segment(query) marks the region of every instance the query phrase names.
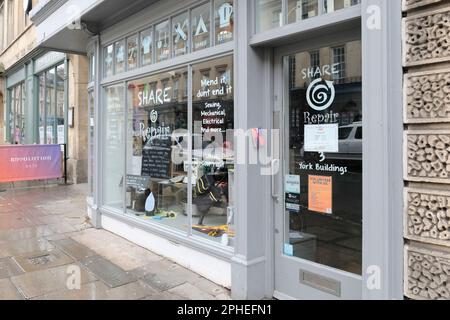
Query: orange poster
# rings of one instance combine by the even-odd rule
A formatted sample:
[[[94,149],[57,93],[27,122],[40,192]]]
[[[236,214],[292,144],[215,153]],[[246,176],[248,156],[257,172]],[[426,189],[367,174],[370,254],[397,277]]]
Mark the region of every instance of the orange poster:
[[[322,176],[309,176],[309,192],[308,196],[309,204],[308,206],[310,211],[319,212],[321,213],[332,214],[332,177]]]

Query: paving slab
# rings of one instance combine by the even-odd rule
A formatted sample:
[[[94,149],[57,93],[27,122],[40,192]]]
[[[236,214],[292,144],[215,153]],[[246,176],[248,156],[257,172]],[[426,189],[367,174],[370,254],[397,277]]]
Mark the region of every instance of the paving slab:
[[[0,300],[23,300],[23,298],[9,279],[0,279]]]
[[[0,279],[10,278],[10,277],[22,274],[24,273],[24,270],[11,258],[3,258],[1,259],[0,260]]]
[[[169,290],[168,291],[168,292],[182,297],[189,300],[215,300],[215,297],[201,290],[195,286],[189,283],[185,283]]]
[[[120,237],[103,230],[96,230],[90,229],[71,237],[71,238],[84,245],[89,247],[99,255],[119,266],[126,271],[130,271],[144,266],[152,262],[162,260],[163,258]]]
[[[143,299],[141,300],[151,300],[155,301],[166,300],[184,300],[186,299],[182,297],[172,293],[165,291],[167,292],[161,292],[154,294],[149,295],[151,296],[146,297]]]
[[[193,282],[201,277],[200,276],[174,263],[172,263],[166,260],[155,262],[147,266],[148,270],[146,275],[141,279],[146,283],[152,287],[159,291],[165,291],[181,285],[189,281]]]
[[[14,259],[21,268],[26,272],[32,272],[40,270],[47,269],[69,264],[74,262],[74,260],[60,250],[54,248],[48,251],[42,251],[25,254],[20,256],[14,257]]]
[[[9,241],[0,243],[0,258],[18,256],[29,253],[41,251],[47,251],[53,249],[53,245],[50,244],[46,239],[42,238],[32,238],[34,239],[29,239],[17,241]]]
[[[19,291],[26,299],[30,299],[59,291],[67,290],[67,284],[70,279],[69,266],[61,266],[55,268],[32,272],[17,276],[11,278],[11,281]],[[85,284],[98,280],[92,274],[85,270],[82,266],[75,264],[71,265],[80,267],[80,284]]]
[[[93,256],[80,261],[80,263],[92,272],[97,278],[101,280],[111,288],[119,287],[120,286],[136,281],[136,278],[130,273],[125,271],[116,265],[111,262],[100,256]]]
[[[59,240],[51,241],[49,242],[54,245],[60,249],[69,256],[76,260],[81,260],[97,255],[97,253],[85,246],[69,238]]]
[[[34,299],[37,300],[139,300],[155,293],[155,291],[141,282],[134,282],[115,288],[110,288],[100,281],[97,281],[80,286],[82,287],[78,290],[66,290],[49,294]]]
[[[230,293],[227,289],[220,286],[204,278],[200,278],[190,283],[193,285],[203,291],[209,294],[217,297],[220,295],[227,295]]]
[[[6,241],[10,241],[25,240],[35,238],[40,238],[52,235],[53,231],[47,226],[43,225],[44,226],[38,226],[20,229],[12,230],[0,230],[0,242]]]

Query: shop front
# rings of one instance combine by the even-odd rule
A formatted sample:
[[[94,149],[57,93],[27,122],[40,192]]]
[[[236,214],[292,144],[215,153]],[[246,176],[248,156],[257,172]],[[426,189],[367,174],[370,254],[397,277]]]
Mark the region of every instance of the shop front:
[[[391,170],[401,165],[401,156],[391,151],[401,147],[401,141],[388,135],[402,130],[400,114],[393,109],[401,100],[401,58],[399,45],[387,33],[400,34],[401,9],[398,2],[330,0],[300,1],[234,0],[182,1],[156,1],[144,8],[105,1],[80,7],[80,29],[66,28],[68,21],[60,21],[60,28],[54,26],[58,12],[71,4],[68,0],[50,14],[45,6],[32,14],[43,44],[59,50],[69,50],[56,39],[79,39],[71,43],[70,51],[86,53],[90,59],[89,80],[90,191],[89,212],[95,227],[107,229],[187,267],[218,284],[231,288],[234,299],[255,299],[269,297],[303,299],[402,299],[402,248],[401,171]],[[115,7],[121,18],[113,19],[105,15]],[[381,67],[388,58],[393,68]]]

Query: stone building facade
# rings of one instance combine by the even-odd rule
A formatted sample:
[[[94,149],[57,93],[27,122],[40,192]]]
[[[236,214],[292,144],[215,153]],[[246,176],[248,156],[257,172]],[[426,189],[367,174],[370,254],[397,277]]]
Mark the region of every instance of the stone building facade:
[[[1,1],[0,2],[0,68],[0,144],[20,144],[65,143],[67,147],[67,155],[68,183],[83,183],[88,181],[88,149],[87,145],[88,137],[88,109],[87,105],[88,61],[86,56],[63,53],[55,53],[39,46],[36,36],[36,28],[29,18],[29,12],[39,4],[39,0],[27,1]],[[51,85],[50,89],[43,90],[44,86],[42,80],[47,77],[46,85]],[[68,119],[68,114],[73,115],[73,122]],[[58,74],[58,70],[63,70],[62,75]],[[60,90],[55,86],[60,83]],[[21,102],[17,102],[19,95]]]
[[[403,0],[403,9],[405,16],[403,23],[404,41],[403,65],[404,69],[404,113],[405,135],[404,141],[405,173],[404,209],[405,265],[404,291],[407,297],[413,299],[450,299],[450,140],[450,3],[444,0]]]

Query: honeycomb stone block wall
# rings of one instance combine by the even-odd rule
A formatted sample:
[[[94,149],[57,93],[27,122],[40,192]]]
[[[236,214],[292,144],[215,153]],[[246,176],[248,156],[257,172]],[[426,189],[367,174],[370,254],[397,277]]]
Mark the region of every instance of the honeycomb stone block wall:
[[[407,245],[405,248],[405,275],[407,278],[404,284],[405,295],[411,299],[424,300],[450,300],[450,255],[447,251],[443,251],[436,249],[419,246]]]
[[[433,244],[445,246],[450,246],[450,192],[442,191],[432,191],[424,189],[415,189],[407,188],[405,192],[405,219],[404,224],[405,230],[404,232],[407,239]]]
[[[433,300],[441,299],[450,300],[450,0],[403,0],[404,17],[403,22],[404,101],[403,106],[405,131],[404,138],[404,180],[405,184],[404,199],[404,227],[405,253],[404,292],[407,298]]]
[[[405,78],[405,95],[404,97],[405,123],[411,124],[418,123],[429,123],[450,122],[450,69],[444,70],[430,71],[408,74]]]

